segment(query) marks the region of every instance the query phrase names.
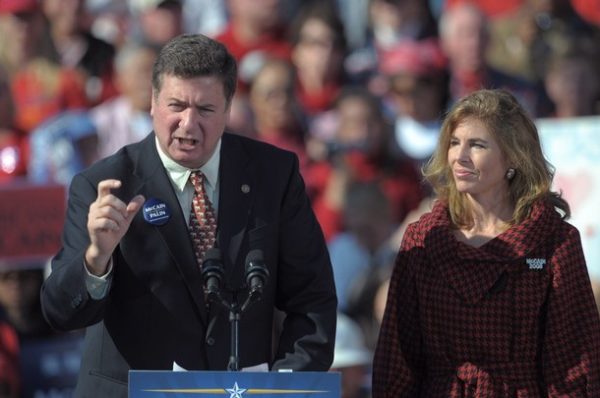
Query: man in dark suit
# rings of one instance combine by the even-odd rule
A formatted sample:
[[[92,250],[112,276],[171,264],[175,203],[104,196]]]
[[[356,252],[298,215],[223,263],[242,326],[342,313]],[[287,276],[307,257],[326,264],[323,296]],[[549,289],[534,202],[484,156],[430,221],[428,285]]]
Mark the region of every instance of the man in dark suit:
[[[266,269],[261,299],[240,316],[239,368],[261,365],[274,369],[328,371],[333,355],[337,303],[330,262],[320,227],[313,215],[298,168],[298,159],[290,152],[224,132],[236,83],[236,63],[222,44],[200,35],[185,35],[175,38],[162,49],[154,67],[152,110],[154,132],[142,141],[126,147],[76,176],[72,181],[61,249],[52,262],[52,271],[41,290],[44,315],[52,326],[63,331],[88,327],[76,397],[126,397],[129,369],[172,369],[175,364],[189,370],[226,370],[230,354],[229,310],[204,296],[206,281],[201,272],[202,254],[187,231],[190,220],[203,215],[191,210],[199,195],[188,179],[198,169],[204,177],[203,187],[208,213],[215,213],[217,226],[215,243],[222,253],[223,279],[220,292],[226,301],[242,303],[248,297],[246,265],[248,252],[261,252]],[[276,308],[286,316],[273,344],[274,313]]]

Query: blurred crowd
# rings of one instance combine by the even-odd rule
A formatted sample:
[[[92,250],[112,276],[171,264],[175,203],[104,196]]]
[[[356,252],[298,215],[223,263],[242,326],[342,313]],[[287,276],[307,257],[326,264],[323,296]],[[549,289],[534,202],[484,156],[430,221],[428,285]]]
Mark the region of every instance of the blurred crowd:
[[[0,0],[0,186],[19,182],[68,184],[73,175],[88,165],[147,135],[151,130],[151,70],[158,49],[171,38],[185,32],[203,33],[225,43],[239,63],[239,82],[229,123],[230,132],[249,136],[297,153],[305,183],[329,246],[339,300],[340,317],[334,369],[342,370],[344,398],[369,397],[370,367],[391,268],[405,225],[430,207],[430,192],[420,179],[420,168],[432,154],[445,110],[460,97],[479,88],[507,88],[535,118],[567,118],[600,114],[600,4],[595,0],[237,0]],[[19,343],[33,337],[50,335],[40,315],[36,297],[42,271],[4,269],[0,271],[0,397],[16,397],[23,388],[18,372]]]

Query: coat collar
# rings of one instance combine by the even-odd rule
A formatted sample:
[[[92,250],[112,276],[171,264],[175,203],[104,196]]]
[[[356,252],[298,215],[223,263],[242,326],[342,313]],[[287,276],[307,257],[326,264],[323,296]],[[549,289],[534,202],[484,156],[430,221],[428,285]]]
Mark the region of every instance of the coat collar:
[[[499,280],[505,272],[518,272],[524,268],[516,266],[517,260],[522,259],[538,247],[551,236],[558,227],[561,220],[559,215],[550,205],[540,201],[533,206],[530,217],[520,224],[512,227],[480,247],[476,248],[458,241],[454,236],[447,207],[441,203],[437,203],[430,214],[423,219],[428,226],[429,231],[425,238],[425,245],[428,249],[427,254],[431,263],[435,264],[454,289],[469,303],[473,304],[479,301]]]

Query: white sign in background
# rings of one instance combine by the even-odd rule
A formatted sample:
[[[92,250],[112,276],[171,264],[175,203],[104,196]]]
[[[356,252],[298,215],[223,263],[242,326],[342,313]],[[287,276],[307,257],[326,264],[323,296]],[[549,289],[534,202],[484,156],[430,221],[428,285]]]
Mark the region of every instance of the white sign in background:
[[[576,227],[580,233],[589,273],[591,278],[600,280],[600,117],[582,117],[570,119],[541,119],[536,122],[538,127],[545,155],[550,162],[556,169],[553,190],[562,191],[564,197],[570,205],[572,214],[568,221]]]

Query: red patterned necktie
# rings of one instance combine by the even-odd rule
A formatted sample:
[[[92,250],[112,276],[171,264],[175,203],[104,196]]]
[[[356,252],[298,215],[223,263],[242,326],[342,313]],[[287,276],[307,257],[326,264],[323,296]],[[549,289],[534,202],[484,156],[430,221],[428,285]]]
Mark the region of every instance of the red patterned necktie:
[[[190,176],[190,180],[194,187],[195,191],[192,202],[189,226],[190,233],[194,246],[196,257],[200,268],[206,251],[214,245],[217,224],[214,210],[206,194],[204,186],[204,181],[205,177],[203,173],[199,171],[193,171]]]

